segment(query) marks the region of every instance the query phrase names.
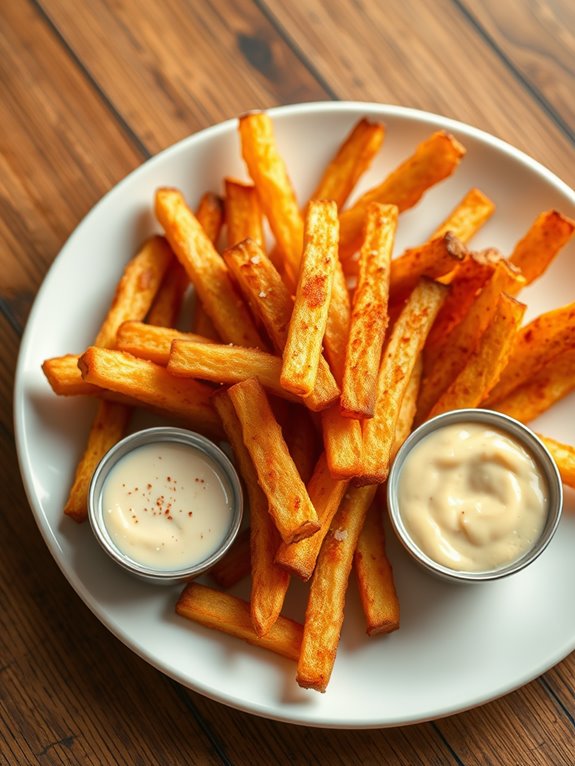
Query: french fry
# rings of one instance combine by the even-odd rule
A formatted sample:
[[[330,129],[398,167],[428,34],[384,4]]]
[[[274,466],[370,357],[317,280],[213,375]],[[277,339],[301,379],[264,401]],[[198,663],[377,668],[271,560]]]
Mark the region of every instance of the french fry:
[[[248,238],[254,240],[260,247],[264,249],[264,238],[262,213],[255,186],[229,178],[225,178],[225,194],[227,241],[228,248]]]
[[[222,390],[214,395],[214,403],[233,451],[248,494],[251,526],[250,539],[250,554],[252,583],[251,587],[250,610],[253,628],[259,637],[268,633],[280,614],[290,579],[289,574],[274,563],[274,558],[280,543],[280,537],[268,511],[268,501],[258,483],[258,476],[249,453],[243,441],[242,426],[235,411],[234,406],[226,390]]]
[[[87,500],[89,488],[94,469],[104,454],[122,438],[126,430],[132,409],[124,405],[105,401],[100,401],[88,438],[84,452],[76,467],[74,478],[64,508],[65,515],[80,523],[86,520],[88,514],[87,509]]]
[[[472,237],[489,219],[495,211],[495,204],[480,190],[472,187],[441,224],[437,228],[430,239],[435,239],[443,236],[449,232],[466,244]]]
[[[207,192],[202,195],[195,215],[209,240],[215,245],[218,241],[223,224],[225,211],[224,202],[221,197],[212,192]]]
[[[264,112],[252,112],[239,117],[239,131],[242,154],[250,176],[255,185],[261,207],[268,221],[282,256],[282,264],[289,289],[295,289],[302,251],[304,225],[295,194],[284,162],[277,148],[271,117]]]
[[[167,370],[171,374],[180,378],[194,378],[215,383],[235,384],[249,378],[257,378],[266,390],[293,402],[298,402],[299,398],[291,394],[280,384],[280,375],[282,367],[281,359],[266,352],[239,346],[230,346],[213,343],[208,344],[176,339],[172,344]]]
[[[316,512],[310,500],[304,484],[291,457],[280,428],[273,414],[263,388],[257,380],[252,378],[232,386],[228,391],[238,417],[242,425],[243,439],[253,461],[261,487],[268,499],[269,511],[284,542],[289,543],[308,536],[317,531],[319,526]]]
[[[279,274],[269,259],[254,241],[248,239],[224,252],[224,258],[254,313],[262,323],[277,352],[281,354],[287,341],[289,324],[293,309],[293,301]],[[320,356],[315,388],[311,395],[305,398],[305,404],[311,411],[320,411],[327,408],[339,398],[340,391],[325,359]]]
[[[185,587],[178,600],[175,608],[177,614],[202,625],[241,639],[253,645],[273,652],[296,662],[300,652],[303,628],[300,624],[288,618],[280,616],[268,633],[260,637],[256,634],[251,623],[250,606],[246,601],[193,581]]]
[[[400,607],[393,576],[391,565],[385,551],[385,536],[382,518],[382,509],[375,499],[368,510],[353,558],[353,565],[357,580],[359,595],[366,621],[366,633],[371,636],[393,632],[400,627]]]
[[[348,479],[360,473],[362,464],[362,432],[360,420],[344,417],[339,410],[340,406],[336,405],[321,412],[321,421],[324,450],[331,475],[335,478]]]
[[[491,407],[527,424],[575,389],[575,351],[569,351],[553,358],[552,363],[544,367],[523,384],[517,387],[505,397],[493,403]]]
[[[212,321],[206,312],[201,301],[196,300],[194,308],[191,326],[194,334],[216,342],[221,342],[222,340]]]
[[[368,169],[373,159],[381,147],[385,133],[384,125],[375,123],[363,118],[355,124],[351,132],[345,139],[334,156],[325,169],[318,185],[309,199],[327,199],[335,201],[339,209],[341,209],[363,173]]]
[[[251,571],[250,544],[250,528],[244,528],[239,533],[233,543],[223,557],[216,562],[209,570],[208,574],[220,588],[229,589],[249,575]]]
[[[456,168],[465,153],[464,147],[451,135],[443,131],[438,131],[420,143],[413,154],[393,171],[382,183],[366,192],[349,208],[340,214],[340,256],[346,269],[347,263],[360,246],[364,221],[367,208],[371,202],[396,205],[401,212],[413,206],[430,187],[449,176]]]
[[[428,417],[431,418],[449,410],[478,407],[499,379],[502,370],[508,361],[515,335],[524,315],[526,306],[503,292],[499,297],[495,312],[481,337],[477,346],[471,353],[464,367],[431,409]]]
[[[210,339],[191,333],[179,331],[171,327],[162,326],[133,321],[123,323],[117,331],[115,348],[124,351],[141,358],[149,360],[164,366],[168,364],[172,341],[176,340],[191,341],[204,344],[213,343]]]
[[[168,413],[184,420],[196,429],[214,438],[221,438],[222,434],[220,422],[211,402],[212,388],[195,380],[176,378],[163,367],[147,360],[140,359],[121,351],[91,346],[81,355],[78,364],[85,381],[130,397],[148,407]]]
[[[78,367],[79,354],[67,354],[60,357],[55,357],[45,360],[42,364],[42,369],[54,393],[60,396],[93,395],[99,396],[102,392],[102,388],[88,383],[84,380]]]
[[[311,477],[319,455],[320,442],[316,427],[307,409],[296,405],[288,405],[286,415],[280,421],[283,435],[293,460],[303,481],[306,485]]]
[[[484,402],[488,406],[505,397],[519,386],[527,382],[557,356],[568,351],[575,349],[575,302],[540,315],[522,328],[515,338],[508,364],[504,370],[498,382]]]
[[[575,221],[568,218],[556,210],[549,210],[538,215],[530,228],[521,240],[516,244],[509,260],[520,269],[528,285],[536,279],[543,274],[555,256],[573,235],[575,228]]]
[[[563,483],[575,489],[575,448],[570,445],[562,443],[552,438],[537,434],[549,451],[555,461]]]
[[[341,386],[343,380],[349,331],[351,320],[351,303],[346,278],[339,257],[336,262],[333,278],[332,290],[324,339],[324,353],[337,384]]]
[[[244,303],[236,291],[224,262],[205,233],[200,223],[186,204],[182,195],[178,190],[163,188],[156,191],[156,216],[165,230],[168,240],[194,286],[207,314],[213,322],[219,335],[224,341],[252,347],[265,348],[265,344],[259,334]]]
[[[309,396],[314,390],[330,304],[334,271],[338,258],[338,227],[337,207],[332,201],[310,201],[305,222],[304,247],[294,305],[288,330],[288,336],[283,352],[281,383],[286,390],[301,396]]]
[[[391,205],[384,206],[374,203],[368,208],[365,237],[360,252],[358,283],[354,294],[340,404],[343,415],[356,418],[372,416],[375,407],[376,381],[388,319],[389,280],[391,256],[395,239],[398,211],[396,207]]]
[[[426,419],[431,408],[462,369],[469,355],[476,346],[495,309],[499,295],[503,292],[513,294],[517,291],[515,286],[524,284],[524,279],[513,265],[503,259],[497,262],[492,276],[474,300],[464,318],[455,327],[449,337],[449,342],[445,342],[429,368],[425,357],[425,366],[418,404],[416,422],[420,423]]]
[[[282,543],[278,548],[275,559],[276,563],[306,582],[312,575],[321,546],[333,518],[348,486],[348,482],[344,480],[334,479],[330,474],[325,455],[321,454],[312,476],[307,486],[309,496],[317,512],[320,528],[315,534],[299,541],[288,544]]]
[[[416,413],[419,390],[421,382],[423,369],[422,357],[421,352],[416,361],[412,371],[402,400],[396,425],[394,440],[392,446],[390,456],[390,464],[394,460],[397,452],[411,432]]]
[[[364,421],[363,426],[362,470],[360,475],[353,480],[356,484],[380,483],[386,480],[389,470],[390,461],[401,404],[419,355],[431,326],[448,290],[444,285],[422,278],[408,300],[393,328],[386,348],[383,355],[378,375],[376,407],[374,417]]]
[[[149,324],[164,327],[171,327],[175,326],[179,317],[184,296],[189,285],[189,279],[185,270],[174,256],[163,279],[146,319]]]
[[[305,617],[301,647],[296,676],[298,685],[325,693],[333,669],[343,621],[346,592],[355,549],[369,507],[375,495],[376,486],[349,489],[334,518],[330,530],[323,543],[313,575]]]

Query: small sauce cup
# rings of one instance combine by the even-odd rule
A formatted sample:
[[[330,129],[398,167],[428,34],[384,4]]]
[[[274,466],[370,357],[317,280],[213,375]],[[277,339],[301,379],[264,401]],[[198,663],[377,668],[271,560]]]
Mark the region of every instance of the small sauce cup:
[[[90,484],[88,503],[88,512],[90,524],[98,542],[111,559],[128,572],[147,582],[169,585],[189,581],[207,570],[221,558],[231,546],[239,530],[243,513],[243,498],[241,485],[237,472],[229,459],[219,447],[202,435],[185,429],[173,427],[156,427],[138,431],[124,438],[108,451],[97,466]],[[107,507],[104,501],[107,483],[115,470],[122,470],[121,460],[135,456],[135,451],[143,447],[153,446],[158,455],[169,453],[175,444],[190,451],[190,472],[185,474],[184,483],[199,482],[197,491],[201,491],[203,480],[193,476],[193,459],[213,468],[213,475],[217,477],[215,491],[222,493],[222,502],[229,511],[229,524],[227,517],[219,535],[205,550],[194,551],[189,560],[175,566],[144,563],[124,549],[116,536],[111,533],[106,522]],[[179,511],[175,509],[173,498],[153,486],[153,477],[142,475],[137,484],[147,492],[145,514],[163,519],[163,515],[176,517],[179,512],[187,524],[192,517],[195,509],[191,506]],[[162,467],[168,475],[170,469],[167,462]],[[178,480],[167,475],[166,479],[174,484]],[[124,528],[131,527],[124,521]],[[142,521],[147,522],[142,515]],[[203,542],[199,547],[204,548]]]
[[[563,501],[562,483],[556,464],[542,441],[528,428],[517,420],[495,411],[476,408],[449,411],[427,421],[413,431],[397,453],[388,478],[387,495],[390,519],[400,541],[414,560],[427,571],[445,580],[462,583],[472,583],[496,580],[518,572],[533,562],[546,548],[556,531],[561,517]],[[547,509],[540,535],[526,551],[516,559],[504,565],[479,571],[465,571],[456,569],[437,562],[417,544],[405,523],[400,500],[399,486],[402,472],[414,449],[424,439],[438,430],[451,425],[462,425],[469,423],[479,424],[496,429],[520,445],[530,454],[547,488]]]

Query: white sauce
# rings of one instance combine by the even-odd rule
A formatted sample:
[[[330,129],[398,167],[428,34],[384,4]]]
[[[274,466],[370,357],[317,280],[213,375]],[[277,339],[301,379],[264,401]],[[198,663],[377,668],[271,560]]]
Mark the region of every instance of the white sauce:
[[[546,483],[532,456],[515,440],[496,429],[477,423],[446,425],[422,439],[405,460],[398,485],[400,513],[407,530],[418,547],[433,560],[452,569],[462,571],[485,571],[500,568],[516,560],[532,547],[541,534],[547,516],[548,500]]]
[[[215,461],[189,445],[173,442],[143,445],[122,457],[109,473],[103,488],[103,519],[109,534],[115,545],[135,562],[161,570],[174,570],[201,562],[210,556],[222,543],[230,527],[232,519],[232,495],[225,474]]]

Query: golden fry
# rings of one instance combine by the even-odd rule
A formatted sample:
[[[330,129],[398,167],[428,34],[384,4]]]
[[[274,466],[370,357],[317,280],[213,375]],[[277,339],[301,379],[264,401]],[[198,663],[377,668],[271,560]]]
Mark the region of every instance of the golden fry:
[[[88,383],[84,380],[78,367],[78,361],[80,356],[76,354],[67,354],[60,357],[55,357],[45,360],[42,364],[42,369],[53,391],[58,395],[64,396],[87,395],[100,395],[103,390],[99,387]]]
[[[558,252],[571,238],[575,229],[575,222],[554,209],[540,214],[525,235],[516,245],[510,257],[510,261],[520,269],[528,285],[542,275]]]
[[[229,178],[225,178],[225,193],[227,240],[228,248],[249,238],[256,242],[260,247],[264,248],[264,238],[262,212],[254,184],[248,184]]]
[[[402,300],[414,288],[418,280],[422,276],[438,279],[452,273],[466,259],[468,252],[462,242],[449,232],[439,237],[434,239],[419,247],[408,250],[402,255],[392,261],[389,285],[390,300]]]
[[[336,262],[333,278],[332,290],[324,339],[324,353],[337,384],[341,386],[343,380],[349,331],[351,320],[351,302],[346,279],[339,257]]]
[[[286,414],[280,421],[284,438],[290,453],[304,484],[308,482],[311,477],[318,458],[321,444],[316,427],[308,410],[300,406],[288,404]]]
[[[251,570],[250,547],[250,528],[244,528],[238,535],[224,556],[211,567],[209,571],[209,575],[219,587],[226,589],[231,588],[250,574]]]
[[[558,469],[563,483],[575,489],[575,447],[562,443],[556,440],[537,434],[543,442],[551,454],[556,463]]]
[[[360,420],[345,417],[341,414],[338,404],[321,412],[321,422],[324,448],[331,475],[336,478],[347,479],[354,477],[361,472],[362,460],[362,432]]]
[[[171,327],[152,325],[143,322],[129,321],[123,323],[118,330],[116,337],[116,349],[124,351],[138,357],[152,361],[163,366],[167,365],[169,360],[172,341],[176,340],[191,341],[204,344],[211,343],[211,340],[195,334],[179,331]]]
[[[472,237],[489,219],[495,211],[495,204],[482,192],[476,188],[472,188],[467,193],[435,231],[430,239],[435,239],[443,236],[448,232],[466,244]]]
[[[146,319],[149,324],[164,327],[174,327],[179,317],[184,296],[189,285],[189,279],[185,270],[177,258],[173,257],[154,300]]]
[[[212,192],[206,192],[201,198],[195,215],[209,240],[215,245],[218,241],[224,220],[224,202],[219,196]]]

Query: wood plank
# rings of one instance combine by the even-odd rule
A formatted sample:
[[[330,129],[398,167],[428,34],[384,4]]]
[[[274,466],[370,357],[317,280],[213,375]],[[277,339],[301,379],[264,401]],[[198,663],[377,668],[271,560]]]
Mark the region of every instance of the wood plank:
[[[368,100],[414,107],[456,118],[488,131],[520,148],[547,166],[571,185],[575,182],[575,149],[567,137],[541,109],[529,90],[518,85],[516,77],[456,4],[448,0],[425,4],[414,0],[390,0],[385,3],[329,3],[313,0],[303,3],[285,3],[280,0],[267,0],[267,5],[276,20],[341,99]]]

